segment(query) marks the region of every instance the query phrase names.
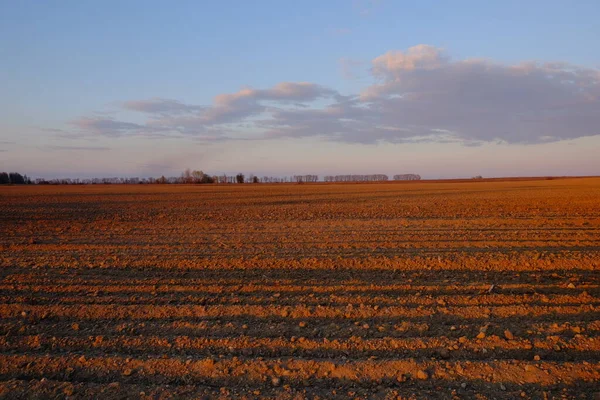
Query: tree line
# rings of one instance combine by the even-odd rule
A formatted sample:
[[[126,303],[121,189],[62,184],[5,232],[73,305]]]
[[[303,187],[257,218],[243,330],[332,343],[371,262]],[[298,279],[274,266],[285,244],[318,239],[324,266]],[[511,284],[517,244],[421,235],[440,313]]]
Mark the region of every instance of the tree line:
[[[145,178],[134,177],[130,178],[119,177],[105,178],[92,178],[88,179],[72,178],[48,179],[39,178],[33,180],[26,175],[14,172],[8,173],[0,172],[0,184],[27,184],[50,185],[78,185],[101,184],[232,184],[255,183],[311,183],[319,181],[319,175],[293,175],[288,177],[256,176],[251,173],[247,176],[242,173],[235,175],[209,175],[200,170],[185,169],[178,177],[168,177],[162,176],[155,178],[151,177]],[[328,175],[323,177],[323,182],[380,182],[390,180],[386,174],[370,174],[364,175],[354,174],[352,175]],[[393,175],[393,180],[421,180],[420,175],[414,174]]]
[[[337,175],[333,176],[329,175],[324,177],[324,182],[379,182],[388,181],[389,177],[384,174],[378,174],[358,175]],[[393,176],[393,180],[421,180],[421,176],[417,174],[398,174]]]
[[[345,175],[325,176],[324,179],[325,182],[367,182],[384,181],[388,181],[388,176],[384,174],[379,174],[359,175],[356,174],[352,175]]]
[[[20,173],[14,172],[6,173],[8,172],[0,172],[0,184],[31,184],[33,183],[31,179],[26,175],[21,175]]]

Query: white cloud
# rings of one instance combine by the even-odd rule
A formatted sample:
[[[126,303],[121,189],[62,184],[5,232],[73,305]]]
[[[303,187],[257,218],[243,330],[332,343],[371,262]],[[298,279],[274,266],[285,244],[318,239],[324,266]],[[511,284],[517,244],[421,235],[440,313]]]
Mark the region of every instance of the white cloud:
[[[403,71],[426,70],[438,69],[447,63],[447,59],[443,54],[441,50],[432,46],[422,44],[409,48],[406,52],[398,51],[390,51],[376,58],[372,61],[373,69],[373,74],[377,77],[388,79],[399,79]]]
[[[500,140],[510,143],[534,143],[548,141],[548,136],[557,140],[600,134],[600,75],[598,70],[587,69],[562,63],[527,63],[509,66],[485,60],[465,60],[453,61],[437,48],[422,45],[411,48],[405,53],[395,52],[376,58],[373,62],[373,73],[382,80],[378,84],[365,89],[361,94],[362,99],[369,102],[380,111],[382,120],[389,125],[413,126],[416,131],[424,132],[433,128],[443,128],[456,133],[460,139],[485,141]]]
[[[238,131],[253,132],[254,138],[265,140],[282,137],[320,137],[335,141],[356,143],[436,141],[440,143],[457,142],[470,146],[488,142],[521,143],[543,143],[600,134],[600,72],[596,69],[585,68],[559,62],[547,63],[532,62],[508,65],[480,59],[453,60],[439,48],[419,44],[404,51],[390,51],[372,60],[371,73],[376,82],[354,96],[342,96],[335,90],[310,82],[283,82],[267,89],[243,88],[237,92],[217,95],[210,106],[184,104],[176,100],[158,98],[124,102],[124,109],[143,113],[149,119],[143,124],[116,120],[108,118],[81,118],[73,123],[86,132],[107,136],[140,135],[192,135],[205,141],[230,140]]]

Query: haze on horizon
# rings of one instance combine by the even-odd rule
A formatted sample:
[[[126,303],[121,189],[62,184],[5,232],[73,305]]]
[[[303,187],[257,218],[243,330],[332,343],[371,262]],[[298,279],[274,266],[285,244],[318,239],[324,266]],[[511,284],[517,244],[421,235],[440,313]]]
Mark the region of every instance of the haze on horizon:
[[[252,173],[256,175],[416,173],[427,179],[484,176],[600,175],[600,54],[596,49],[600,33],[598,1],[500,1],[495,2],[460,1],[441,5],[436,2],[408,2],[356,0],[323,2],[232,1],[216,2],[105,1],[101,2],[0,2],[0,171],[19,171],[35,178],[178,175],[186,168],[201,169],[211,174]]]

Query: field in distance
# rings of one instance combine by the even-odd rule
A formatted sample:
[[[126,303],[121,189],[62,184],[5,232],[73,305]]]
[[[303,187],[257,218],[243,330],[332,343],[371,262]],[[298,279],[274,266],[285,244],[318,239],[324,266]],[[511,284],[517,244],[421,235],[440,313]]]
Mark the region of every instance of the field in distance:
[[[600,178],[380,184],[16,186],[0,187],[0,398],[200,398],[204,397],[291,398],[594,398],[600,394]]]

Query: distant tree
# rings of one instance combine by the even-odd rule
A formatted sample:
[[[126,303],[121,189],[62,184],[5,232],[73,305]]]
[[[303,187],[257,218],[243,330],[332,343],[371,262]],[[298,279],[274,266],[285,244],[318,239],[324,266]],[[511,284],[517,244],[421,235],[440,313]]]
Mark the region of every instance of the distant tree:
[[[324,182],[369,182],[388,181],[388,176],[384,174],[380,174],[360,175],[357,174],[353,175],[337,175],[333,176],[329,175],[324,177]]]
[[[179,181],[181,183],[187,183],[185,184],[193,183],[194,178],[193,178],[191,169],[187,168],[183,173],[182,171],[181,177]]]
[[[206,184],[215,183],[215,177],[212,177],[208,175],[204,174],[200,182],[198,183]]]
[[[1,172],[0,175],[0,184],[9,184],[10,182],[9,174],[5,172]]]
[[[9,172],[9,177],[10,183],[15,184],[24,184],[26,183],[24,177],[19,173],[15,172],[11,172],[10,174]]]
[[[202,182],[205,176],[206,175],[202,172],[204,171],[193,170],[195,171],[192,171],[191,175],[193,183],[204,183]]]
[[[254,176],[252,180],[252,183],[259,183],[259,178],[256,176]]]
[[[416,174],[397,174],[399,175],[394,175],[393,179],[396,180],[419,180],[421,179],[420,175]]]
[[[239,183],[243,183],[245,182],[245,178],[244,174],[240,173],[236,175],[236,182]]]

